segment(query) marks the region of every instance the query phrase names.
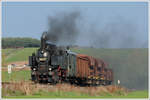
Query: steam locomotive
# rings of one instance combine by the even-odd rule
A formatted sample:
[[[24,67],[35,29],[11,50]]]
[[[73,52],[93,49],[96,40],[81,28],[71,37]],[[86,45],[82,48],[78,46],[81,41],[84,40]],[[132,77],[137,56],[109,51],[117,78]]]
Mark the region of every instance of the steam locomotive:
[[[71,52],[68,47],[66,48],[59,47],[52,43],[48,41],[47,36],[47,32],[45,32],[42,34],[41,41],[41,46],[37,51],[36,53],[32,53],[32,56],[29,56],[29,66],[31,66],[31,77],[32,81],[40,83],[42,82],[47,83],[51,83],[55,84],[59,82],[70,82],[72,85],[73,83],[77,84],[98,85],[108,85],[112,84],[113,78],[113,74],[112,69],[107,68],[107,64],[102,60],[101,59],[93,58],[93,57],[81,54],[78,54],[74,52]]]

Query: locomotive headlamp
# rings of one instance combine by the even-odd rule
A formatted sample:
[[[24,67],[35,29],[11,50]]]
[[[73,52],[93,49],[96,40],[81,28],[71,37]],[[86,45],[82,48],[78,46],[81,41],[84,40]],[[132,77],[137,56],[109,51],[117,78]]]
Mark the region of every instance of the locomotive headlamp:
[[[52,69],[53,68],[49,68],[50,72]]]
[[[42,55],[45,57],[47,57],[48,53],[46,52]]]
[[[36,69],[37,68],[33,68],[34,72]]]

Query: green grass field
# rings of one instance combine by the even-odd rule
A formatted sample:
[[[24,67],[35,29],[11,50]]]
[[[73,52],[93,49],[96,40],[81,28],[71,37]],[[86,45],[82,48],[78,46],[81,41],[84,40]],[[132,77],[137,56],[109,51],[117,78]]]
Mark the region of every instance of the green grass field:
[[[19,71],[12,71],[11,75],[10,73],[9,75],[7,71],[2,71],[2,82],[7,82],[16,81],[20,81],[24,80],[25,81],[29,81],[31,77],[30,74],[32,73],[28,70],[23,70]]]
[[[104,61],[108,63],[108,67],[113,69],[114,75],[114,83],[112,84],[116,84],[116,80],[117,82],[118,78],[121,82],[121,86],[122,85],[128,88],[140,89],[142,91],[138,91],[132,92],[125,96],[113,96],[109,94],[104,94],[106,95],[102,96],[93,97],[86,94],[80,94],[72,92],[72,93],[57,92],[51,93],[39,92],[41,93],[35,93],[35,95],[28,96],[18,95],[13,97],[9,96],[6,97],[9,98],[21,98],[19,97],[28,98],[75,98],[147,98],[148,96],[148,49],[144,48],[126,49],[105,49],[85,48],[72,48],[71,50],[77,53],[87,54],[88,55],[103,59]],[[25,48],[23,49],[4,49],[3,48],[2,53],[5,54],[5,63],[7,63],[19,61],[26,61],[28,60],[28,56],[32,55],[32,53],[36,51],[37,48]],[[17,71],[12,73],[11,78],[10,80],[10,78],[7,72],[2,71],[2,81],[5,82],[12,80],[12,78],[16,81],[25,80],[29,80],[30,78],[30,71]]]
[[[23,49],[2,49],[2,54],[5,54],[5,63],[8,63],[18,61],[27,61],[29,56],[31,56],[33,52],[35,52],[37,48],[25,48]]]
[[[135,91],[137,92],[132,92],[125,96],[112,96],[108,94],[103,96],[90,96],[86,94],[80,94],[73,92],[60,92],[46,93],[45,92],[39,93],[34,94],[36,95],[24,96],[16,96],[2,97],[5,98],[96,98],[94,99],[98,98],[96,99],[101,98],[135,98],[133,99],[138,98],[138,99],[141,98],[148,98],[148,92],[146,91]]]

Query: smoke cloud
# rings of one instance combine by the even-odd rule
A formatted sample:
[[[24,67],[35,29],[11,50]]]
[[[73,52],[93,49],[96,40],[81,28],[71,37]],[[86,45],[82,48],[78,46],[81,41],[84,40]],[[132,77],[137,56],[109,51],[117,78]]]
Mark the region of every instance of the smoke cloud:
[[[73,11],[75,12],[68,13],[64,12],[56,14],[53,16],[49,16],[48,19],[48,27],[49,25],[48,32],[48,37],[50,41],[57,44],[58,45],[65,45],[63,46],[70,45],[74,45],[91,47],[98,48],[147,48],[148,46],[148,41],[143,40],[140,37],[141,32],[140,34],[138,27],[134,21],[125,19],[121,16],[116,16],[114,20],[113,18],[113,21],[110,20],[109,22],[104,24],[100,26],[97,25],[102,22],[98,20],[104,20],[98,18],[97,22],[91,23],[90,22],[89,26],[86,25],[88,21],[89,20],[83,20],[81,19],[86,19],[86,15],[85,17],[80,11]]]
[[[92,33],[93,34],[88,33],[90,34],[89,36],[90,38],[86,37],[90,40],[89,45],[89,46],[97,48],[143,48],[143,47],[147,48],[149,46],[145,44],[149,43],[147,42],[149,41],[142,40],[142,39],[139,34],[142,34],[139,31],[137,24],[136,26],[136,21],[135,23],[129,20],[126,20],[122,18],[119,19],[114,22],[111,22],[111,21],[104,26],[103,28],[99,28],[91,27],[92,28],[92,32],[91,30],[88,31]]]
[[[77,21],[78,21],[80,16],[80,12],[79,12],[75,11],[77,12],[68,13],[56,14],[56,16],[53,16],[52,18],[52,16],[48,18],[49,25],[48,34],[48,39],[52,42],[57,44],[58,45],[70,45],[74,44],[79,34],[79,31],[77,27]]]

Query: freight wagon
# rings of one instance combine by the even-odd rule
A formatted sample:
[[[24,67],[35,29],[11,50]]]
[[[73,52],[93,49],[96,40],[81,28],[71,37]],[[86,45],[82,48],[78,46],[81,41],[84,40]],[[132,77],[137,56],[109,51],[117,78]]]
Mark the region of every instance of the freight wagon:
[[[107,68],[107,65],[103,60],[99,59],[89,56],[82,54],[78,54],[70,51],[70,50],[59,47],[52,43],[47,40],[47,33],[43,33],[42,37],[41,38],[41,46],[37,51],[37,52],[32,54],[32,56],[29,56],[29,64],[31,67],[31,75],[32,81],[37,82],[55,83],[62,82],[68,82],[77,84],[82,85],[80,84],[93,85],[109,85],[112,83],[113,79],[113,74],[112,70]]]

